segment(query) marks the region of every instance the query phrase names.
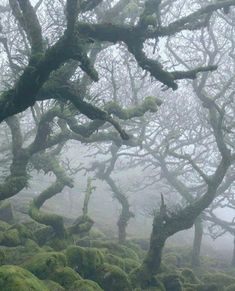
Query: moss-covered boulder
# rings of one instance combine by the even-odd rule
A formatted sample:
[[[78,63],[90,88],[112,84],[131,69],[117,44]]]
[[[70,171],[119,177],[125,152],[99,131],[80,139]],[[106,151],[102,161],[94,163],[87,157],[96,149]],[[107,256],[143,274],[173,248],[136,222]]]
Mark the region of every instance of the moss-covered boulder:
[[[217,273],[219,272],[211,274],[211,273],[206,274],[201,277],[202,282],[203,282],[206,284],[214,284],[217,286],[218,290],[223,290],[224,287],[228,287],[230,285],[235,284],[235,277],[233,277],[223,273]]]
[[[20,267],[16,266],[9,265],[5,265],[0,267],[0,290],[9,291],[49,291],[45,284],[36,277],[33,274],[26,270]]]
[[[183,291],[182,281],[180,277],[176,274],[163,274],[159,276],[159,278],[163,283],[166,290],[167,291],[173,291],[171,290],[178,291]]]
[[[11,225],[6,222],[2,220],[0,220],[0,231],[4,231],[11,227]]]
[[[111,242],[99,241],[93,241],[92,244],[95,247],[105,249],[110,253],[114,255],[118,256],[122,258],[127,258],[139,261],[139,258],[135,251],[131,248],[124,245],[121,245],[115,242],[109,241]]]
[[[43,282],[47,288],[51,291],[65,291],[65,288],[64,288],[59,284],[51,280],[43,280]]]
[[[188,268],[185,268],[180,271],[180,274],[184,281],[184,283],[194,284],[198,284],[202,283],[200,281],[195,275],[192,270]]]
[[[105,263],[101,266],[100,266],[96,273],[96,276],[95,281],[106,291],[118,291],[122,290],[123,291],[127,291],[131,290],[131,285],[129,279],[127,275],[123,270],[116,266]]]
[[[71,246],[66,249],[65,253],[68,261],[69,266],[76,269],[81,276],[85,278],[94,278],[96,275],[96,271],[104,262],[104,256],[102,252],[98,249],[94,248],[84,248],[77,246]]]
[[[60,267],[62,268],[58,268],[51,273],[48,277],[52,280],[56,282],[62,286],[67,290],[72,286],[75,281],[80,280],[82,279],[80,275],[70,267]]]
[[[226,289],[225,287],[225,291],[235,291],[235,284],[231,284],[233,285],[229,285]]]
[[[34,256],[24,263],[23,266],[25,268],[42,280],[49,279],[51,275],[52,274],[59,268],[65,267],[67,262],[64,254],[59,252],[40,252]]]
[[[90,280],[79,280],[74,282],[71,288],[69,288],[69,291],[101,291],[104,289],[101,289],[99,285],[95,282]]]

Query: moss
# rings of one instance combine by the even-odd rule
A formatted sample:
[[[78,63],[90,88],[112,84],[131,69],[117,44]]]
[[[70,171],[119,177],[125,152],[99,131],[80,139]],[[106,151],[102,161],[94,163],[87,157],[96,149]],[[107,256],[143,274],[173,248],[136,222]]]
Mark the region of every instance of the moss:
[[[5,231],[0,233],[0,244],[6,246],[16,246],[21,244],[20,234],[19,233],[17,229],[9,229]]]
[[[44,280],[43,282],[47,288],[51,291],[65,291],[65,290],[62,286],[55,282],[51,280]]]
[[[119,267],[124,270],[125,268],[125,264],[124,259],[117,256],[113,255],[109,253],[109,255],[108,253],[105,257],[105,261],[110,264],[115,265]]]
[[[89,235],[90,239],[94,240],[99,239],[105,239],[105,236],[103,232],[96,228],[94,228],[90,230]]]
[[[166,290],[167,291],[173,291],[171,290],[178,291],[182,291],[183,289],[181,282],[181,278],[176,274],[163,274],[158,277],[163,283]]]
[[[206,284],[214,284],[222,290],[223,288],[228,286],[232,284],[235,284],[235,278],[231,276],[227,275],[223,273],[214,273],[212,274],[208,273],[201,277],[201,280]]]
[[[93,241],[92,244],[94,247],[101,248],[106,248],[111,254],[124,258],[129,258],[138,261],[139,259],[138,255],[135,252],[135,251],[128,247],[124,245],[121,245],[117,243],[113,242],[95,241]]]
[[[50,279],[56,282],[62,286],[63,286],[67,291],[69,287],[71,287],[74,282],[81,279],[81,276],[71,268],[69,267],[60,267],[62,268],[58,268],[52,272],[49,276]]]
[[[40,249],[38,245],[33,241],[31,240],[27,240],[24,246],[8,247],[2,247],[2,249],[5,253],[5,263],[8,264],[15,265],[19,265],[30,259],[31,257],[35,256],[36,253],[40,251]]]
[[[45,286],[43,282],[41,281],[28,271],[24,269],[17,266],[5,265],[0,267],[0,290],[9,291],[49,291],[49,289]]]
[[[235,283],[233,284],[228,286],[225,290],[226,291],[235,291]]]
[[[5,263],[6,259],[6,255],[4,249],[0,248],[0,265],[6,264]]]
[[[71,246],[65,251],[68,261],[68,263],[71,267],[76,268],[81,275],[86,278],[91,278],[95,277],[96,272],[97,268],[101,266],[102,265],[104,261],[104,257],[103,253],[99,250],[95,248],[84,248],[76,246]]]
[[[69,290],[70,291],[101,291],[104,289],[101,289],[99,285],[95,282],[90,280],[77,280],[79,281],[75,281],[72,286]]]
[[[56,237],[55,237],[51,239],[47,242],[47,245],[51,247],[56,251],[60,251],[66,249],[68,245],[70,245],[72,241],[71,241],[68,239],[63,239]]]
[[[8,227],[9,229],[11,225],[6,222],[2,220],[0,220],[0,231],[4,231],[8,229]]]
[[[23,224],[15,224],[9,229],[14,229],[18,231],[21,242],[22,243],[23,243],[28,239],[33,239],[33,240],[35,239],[33,235],[32,231]]]
[[[148,274],[144,275],[141,267],[137,267],[130,272],[129,277],[131,281],[131,284],[133,288],[139,288],[140,286],[142,287],[141,290],[149,290],[151,288],[161,291],[166,291],[166,289],[160,279],[155,276],[148,276]],[[153,290],[151,289],[150,290]]]
[[[55,252],[40,252],[34,256],[24,263],[23,266],[39,278],[42,279],[48,279],[52,273],[56,271],[58,268],[66,266],[66,258],[64,254],[63,253]]]
[[[33,234],[38,244],[41,245],[45,244],[49,239],[53,237],[54,233],[53,228],[49,226],[45,226],[45,227],[36,228],[36,229]]]
[[[123,259],[124,263],[124,270],[126,273],[130,273],[133,269],[138,268],[140,265],[141,264],[136,261],[132,259],[126,258],[128,259]]]
[[[138,258],[142,260],[145,257],[146,253],[139,245],[131,241],[126,241],[125,244],[125,246],[133,250],[138,256]]]
[[[172,268],[176,268],[178,265],[178,256],[174,254],[168,254],[164,256],[163,261],[168,267]]]
[[[121,291],[126,291],[131,289],[131,285],[128,277],[126,273],[118,267],[110,264],[105,263],[97,269],[95,281],[106,291],[110,291],[110,290],[114,291],[118,291],[123,290]]]
[[[200,282],[200,281],[195,275],[191,269],[186,268],[182,270],[181,273],[180,273],[183,278],[185,283],[195,284],[199,284]]]

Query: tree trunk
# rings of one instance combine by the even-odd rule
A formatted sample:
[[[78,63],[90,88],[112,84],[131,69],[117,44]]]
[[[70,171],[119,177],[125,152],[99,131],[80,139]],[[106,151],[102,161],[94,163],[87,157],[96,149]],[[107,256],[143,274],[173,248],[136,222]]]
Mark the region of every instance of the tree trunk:
[[[118,237],[119,243],[124,243],[126,240],[126,229],[128,221],[123,220],[121,216],[121,214],[117,224],[118,226]]]
[[[234,234],[234,238],[233,251],[233,255],[231,263],[232,268],[233,267],[235,267],[235,236]]]
[[[194,237],[192,253],[192,260],[191,264],[193,268],[196,267],[200,266],[200,253],[201,245],[203,234],[203,228],[202,221],[200,217],[198,217],[195,222],[194,225]]]

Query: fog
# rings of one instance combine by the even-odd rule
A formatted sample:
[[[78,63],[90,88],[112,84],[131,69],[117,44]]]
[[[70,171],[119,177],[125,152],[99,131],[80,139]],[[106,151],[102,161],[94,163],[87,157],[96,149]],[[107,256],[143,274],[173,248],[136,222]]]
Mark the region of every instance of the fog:
[[[0,182],[0,290],[109,291],[235,291],[235,97],[235,7],[235,1],[169,0],[5,0],[0,3]]]

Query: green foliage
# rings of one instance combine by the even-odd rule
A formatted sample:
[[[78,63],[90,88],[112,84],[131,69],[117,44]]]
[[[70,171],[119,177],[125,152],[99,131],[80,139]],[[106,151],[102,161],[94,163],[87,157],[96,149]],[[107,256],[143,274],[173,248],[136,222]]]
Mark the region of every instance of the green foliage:
[[[70,246],[70,247],[66,249],[65,253],[67,257],[68,261],[68,263],[71,267],[76,268],[81,275],[86,278],[94,278],[97,270],[104,262],[104,257],[103,253],[99,250],[95,248],[84,248],[77,246]]]
[[[100,286],[106,291],[118,291],[122,290],[123,291],[127,291],[131,290],[131,287],[129,279],[126,273],[118,267],[110,264],[104,263],[104,264],[100,266],[96,273],[96,276],[95,281],[97,281]]]
[[[28,271],[24,269],[17,266],[7,265],[5,265],[0,267],[0,290],[9,291],[49,291],[45,284]]]
[[[64,254],[63,253],[55,252],[40,252],[34,256],[24,263],[23,266],[39,278],[44,280],[50,278],[51,274],[56,271],[56,269],[67,266],[66,265],[66,258]]]
[[[69,267],[60,267],[62,268],[58,268],[52,272],[49,276],[50,279],[58,283],[62,286],[67,290],[74,282],[81,279],[81,276],[71,268]]]
[[[95,282],[90,280],[77,280],[79,281],[75,281],[72,286],[69,290],[70,291],[101,291],[104,289],[101,289],[99,285]]]

